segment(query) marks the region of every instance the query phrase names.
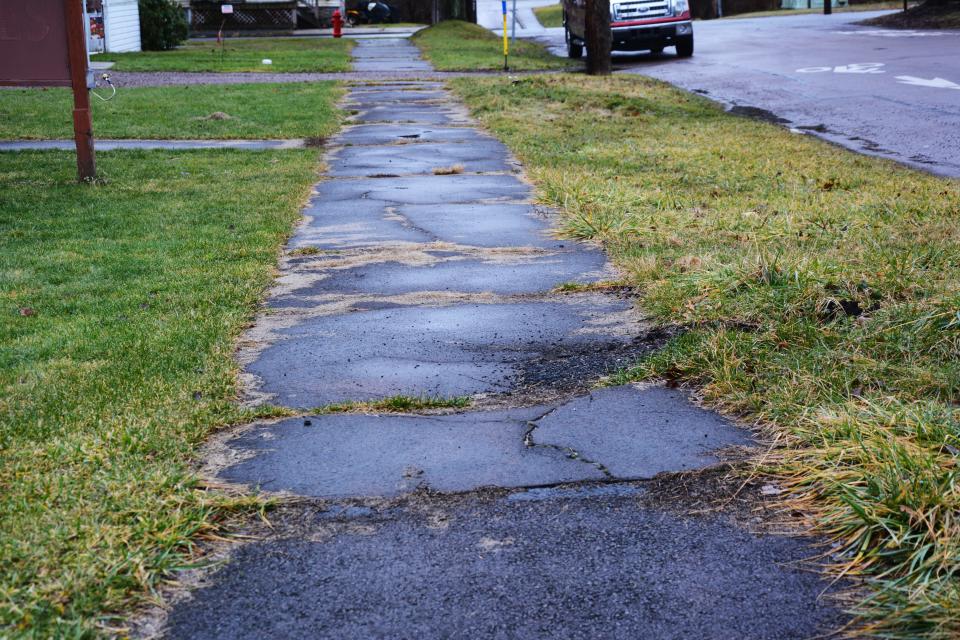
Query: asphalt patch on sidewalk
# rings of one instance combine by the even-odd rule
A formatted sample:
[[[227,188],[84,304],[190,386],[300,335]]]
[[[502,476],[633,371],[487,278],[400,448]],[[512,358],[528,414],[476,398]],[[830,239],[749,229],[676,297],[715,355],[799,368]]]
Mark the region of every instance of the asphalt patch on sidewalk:
[[[356,146],[369,145],[393,145],[412,144],[428,142],[472,142],[482,140],[488,137],[474,129],[463,127],[442,127],[427,125],[405,124],[365,124],[351,126],[331,140],[335,144]]]
[[[550,213],[530,203],[500,203],[401,204],[368,198],[351,201],[328,202],[318,194],[304,212],[307,221],[299,227],[290,242],[290,250],[306,256],[313,250],[346,250],[369,247],[381,249],[386,246],[402,244],[425,244],[438,242],[453,245],[493,248],[529,247],[558,250],[585,246],[555,237],[550,224]]]
[[[350,401],[368,401],[399,395],[448,398],[457,396],[519,392],[534,376],[541,385],[549,374],[558,387],[587,384],[615,370],[625,351],[639,355],[649,350],[646,343],[634,340],[643,327],[622,320],[633,305],[629,301],[589,294],[559,298],[555,301],[519,301],[507,304],[469,304],[400,306],[309,318],[273,332],[276,338],[246,368],[259,382],[257,392],[270,396],[275,404],[306,409]],[[567,369],[565,362],[576,354],[587,355],[591,375],[585,377],[583,368]]]
[[[394,295],[413,292],[452,291],[469,293],[530,294],[547,291],[564,284],[590,284],[614,277],[614,273],[607,269],[606,257],[598,250],[571,250],[566,251],[531,253],[465,253],[454,250],[441,250],[412,253],[422,264],[403,264],[403,256],[390,251],[386,260],[380,261],[375,253],[351,256],[355,260],[345,259],[335,254],[327,259],[305,258],[294,268],[302,272],[304,287],[291,290],[287,297],[296,299],[327,293]],[[272,300],[272,307],[285,307],[285,298]]]
[[[370,146],[350,146],[337,151],[329,161],[330,167],[328,174],[332,176],[370,176],[391,172],[399,175],[428,174],[457,167],[456,173],[494,172],[509,171],[515,168],[508,160],[501,143],[488,138],[475,141],[469,144],[426,142],[419,144],[395,145],[382,147]]]
[[[322,182],[317,187],[317,200],[327,203],[346,201],[353,202],[366,199],[377,200],[396,205],[411,204],[456,204],[460,203],[529,201],[532,196],[530,187],[511,175],[487,174],[483,175],[406,176],[401,179],[387,179],[365,178]]]
[[[658,387],[642,389],[629,385],[596,390],[580,397],[545,405],[489,411],[470,411],[448,415],[334,414],[290,419],[248,430],[227,444],[241,461],[219,472],[222,479],[271,491],[323,498],[367,496],[390,497],[423,489],[441,492],[465,492],[487,487],[529,487],[582,481],[648,479],[664,472],[678,472],[717,464],[716,450],[753,444],[749,434],[712,413],[692,405],[679,391]]]
[[[842,625],[847,619],[829,599],[829,586],[816,574],[797,567],[811,552],[803,541],[786,537],[752,534],[718,517],[692,518],[643,507],[642,492],[573,489],[518,498],[479,495],[452,502],[413,501],[405,507],[302,508],[295,531],[285,531],[278,521],[276,539],[242,546],[227,565],[170,614],[168,638],[185,640],[265,638],[551,638],[679,640],[688,638],[773,640],[808,639]]]

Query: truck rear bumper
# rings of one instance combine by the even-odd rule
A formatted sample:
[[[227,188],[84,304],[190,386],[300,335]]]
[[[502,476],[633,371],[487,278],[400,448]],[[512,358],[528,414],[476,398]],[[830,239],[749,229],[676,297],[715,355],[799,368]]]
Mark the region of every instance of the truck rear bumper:
[[[629,51],[644,50],[675,45],[678,39],[684,37],[692,37],[693,32],[692,23],[688,20],[668,23],[657,23],[645,25],[613,26],[611,30],[613,39],[612,50]]]

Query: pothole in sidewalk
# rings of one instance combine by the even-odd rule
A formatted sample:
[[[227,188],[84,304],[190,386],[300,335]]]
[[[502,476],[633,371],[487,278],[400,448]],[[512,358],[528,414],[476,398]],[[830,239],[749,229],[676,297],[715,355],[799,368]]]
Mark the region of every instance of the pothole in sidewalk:
[[[517,379],[521,394],[535,396],[542,392],[573,391],[587,389],[595,385],[598,379],[634,365],[642,358],[663,347],[680,330],[666,329],[648,330],[636,336],[628,342],[612,342],[580,348],[560,347],[543,352],[538,357],[524,363],[522,370]]]

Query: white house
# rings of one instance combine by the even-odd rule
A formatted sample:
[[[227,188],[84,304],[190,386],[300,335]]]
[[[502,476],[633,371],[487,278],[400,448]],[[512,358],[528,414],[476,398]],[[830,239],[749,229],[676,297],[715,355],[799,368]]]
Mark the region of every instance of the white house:
[[[89,38],[89,48],[91,53],[107,51],[112,52],[141,51],[139,11],[138,0],[85,0],[89,24],[88,32]]]

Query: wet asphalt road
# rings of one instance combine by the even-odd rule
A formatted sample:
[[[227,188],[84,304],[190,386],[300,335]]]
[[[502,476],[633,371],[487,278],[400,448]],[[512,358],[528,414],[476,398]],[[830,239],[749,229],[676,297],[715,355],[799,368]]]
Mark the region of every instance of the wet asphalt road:
[[[615,54],[615,67],[619,72],[644,74],[705,95],[731,107],[752,107],[773,113],[788,127],[814,134],[860,152],[881,156],[941,175],[960,177],[960,31],[906,31],[872,28],[853,24],[883,12],[861,12],[703,21],[695,22],[696,53],[692,59],[678,60],[670,48],[660,57],[647,53]],[[557,53],[562,53],[563,29],[531,31],[529,35],[550,43]]]

